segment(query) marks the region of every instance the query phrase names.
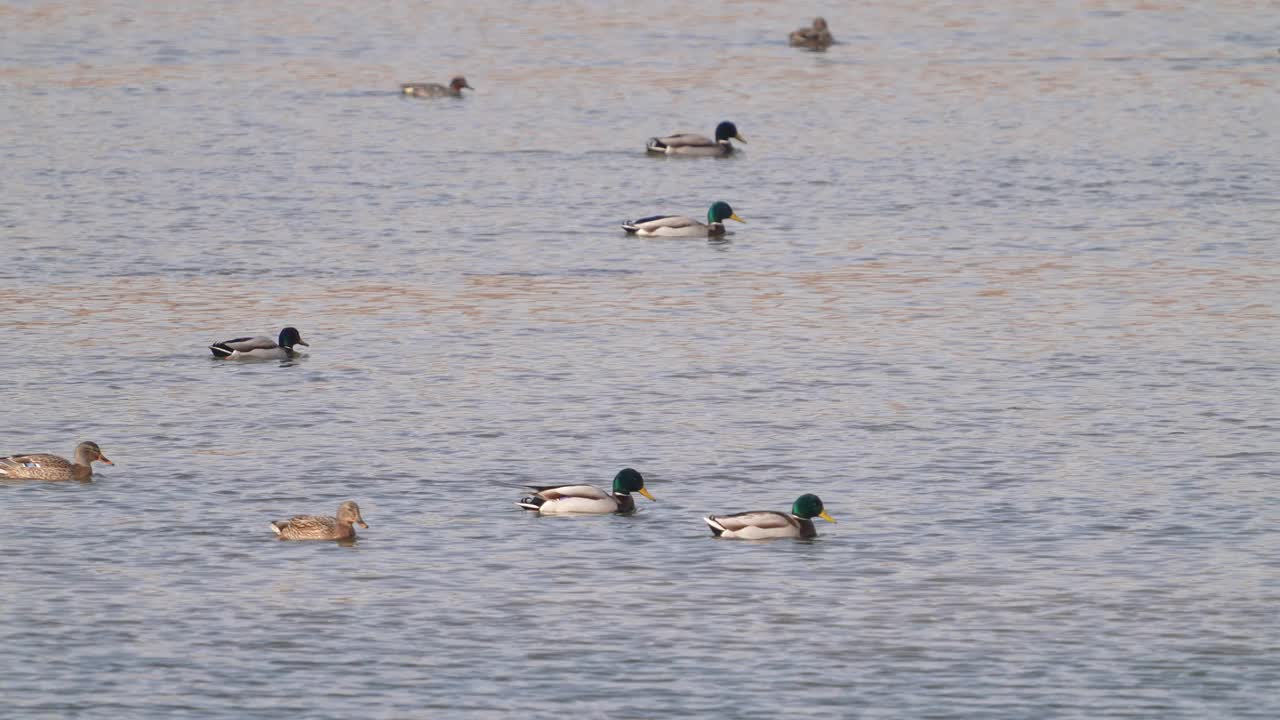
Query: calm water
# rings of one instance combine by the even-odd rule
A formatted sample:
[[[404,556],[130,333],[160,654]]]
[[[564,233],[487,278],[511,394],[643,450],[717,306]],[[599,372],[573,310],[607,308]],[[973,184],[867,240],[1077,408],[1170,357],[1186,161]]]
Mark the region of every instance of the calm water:
[[[571,3],[171,3],[8,3],[0,7],[0,452],[60,452],[91,438],[115,461],[90,484],[0,483],[9,528],[0,565],[0,717],[442,717],[1273,718],[1280,714],[1280,332],[1280,16],[1274,3],[882,3],[823,9],[840,44],[820,55],[787,48],[786,33],[811,19],[812,6],[742,1],[708,13],[678,3]],[[656,498],[633,517],[538,519],[513,507],[522,483],[605,482],[628,464],[643,471]],[[787,506],[802,492],[818,492],[839,521],[814,542],[714,542],[699,515]],[[748,220],[725,243],[626,237],[619,221],[660,211],[701,215],[719,198]],[[356,498],[371,526],[354,546],[276,542],[267,522],[301,512],[328,513]],[[313,352],[293,363],[225,364],[208,359],[209,341],[298,325]],[[732,119],[750,142],[731,160],[645,158],[645,138],[680,130],[705,133]],[[461,102],[400,99],[399,81],[444,81],[461,72],[478,90]]]

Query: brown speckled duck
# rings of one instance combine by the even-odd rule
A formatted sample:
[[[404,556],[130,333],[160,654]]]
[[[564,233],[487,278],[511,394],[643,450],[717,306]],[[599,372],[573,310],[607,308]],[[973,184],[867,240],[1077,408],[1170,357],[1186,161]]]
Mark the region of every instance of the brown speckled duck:
[[[800,28],[790,33],[789,40],[791,46],[802,47],[814,50],[824,50],[835,42],[829,30],[827,23],[823,17],[814,18],[812,26]]]
[[[84,481],[92,478],[91,462],[97,461],[110,465],[115,465],[103,453],[95,442],[86,441],[79,444],[75,449],[73,462],[52,454],[20,454],[0,458],[0,478],[44,480],[75,480]]]
[[[415,97],[452,97],[459,98],[463,96],[462,89],[466,88],[474,91],[476,89],[469,85],[464,77],[458,76],[453,78],[448,86],[435,83],[405,83],[400,86],[403,94]]]
[[[303,515],[284,520],[271,521],[271,529],[283,540],[341,540],[354,539],[356,535],[353,525],[358,523],[364,529],[369,527],[363,520],[358,504],[353,501],[345,501],[339,506],[336,517]]]

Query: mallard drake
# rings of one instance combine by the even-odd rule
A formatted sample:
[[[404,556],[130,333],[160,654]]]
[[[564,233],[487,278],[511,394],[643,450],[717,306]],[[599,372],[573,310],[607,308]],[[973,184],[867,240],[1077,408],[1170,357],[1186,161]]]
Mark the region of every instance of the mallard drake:
[[[834,43],[834,39],[829,31],[827,23],[823,17],[815,18],[811,27],[802,27],[790,33],[789,42],[791,46],[802,47],[814,50],[824,50]]]
[[[282,540],[341,540],[354,539],[356,535],[353,524],[359,524],[363,529],[370,527],[363,520],[357,503],[349,500],[344,502],[339,506],[336,517],[306,515],[296,516],[287,520],[271,521],[271,528]]]
[[[299,353],[293,348],[297,345],[310,346],[301,337],[299,331],[293,327],[285,327],[281,331],[276,342],[265,336],[251,337],[242,337],[214,343],[208,347],[216,358],[233,359],[285,359],[295,357]]]
[[[650,500],[656,500],[644,486],[643,478],[639,472],[626,467],[615,475],[611,494],[595,486],[583,485],[549,486],[528,486],[536,492],[523,498],[517,503],[520,507],[546,514],[600,514],[633,512],[636,508],[630,493],[638,492]]]
[[[435,83],[405,83],[400,86],[403,94],[415,97],[462,97],[462,88],[475,90],[464,77],[458,76],[453,78],[448,86]]]
[[[703,518],[715,537],[753,540],[779,538],[814,538],[817,533],[811,518],[818,517],[833,523],[837,522],[825,510],[819,497],[813,494],[803,494],[794,503],[790,514],[774,511],[752,511],[720,516],[710,515]]]
[[[643,236],[712,237],[726,234],[723,220],[730,219],[746,224],[746,221],[737,215],[728,203],[718,200],[709,207],[706,224],[685,216],[652,216],[624,222],[622,228],[628,233]]]
[[[646,145],[647,152],[658,154],[698,156],[728,156],[735,150],[729,139],[736,139],[746,144],[746,141],[732,122],[724,121],[716,127],[714,140],[701,135],[690,133],[680,133],[667,136],[650,138]]]
[[[110,465],[115,465],[102,452],[96,442],[86,441],[76,446],[74,453],[74,462],[52,454],[22,454],[5,457],[0,457],[0,477],[18,479],[51,480],[89,480],[92,476],[91,462],[97,461]]]

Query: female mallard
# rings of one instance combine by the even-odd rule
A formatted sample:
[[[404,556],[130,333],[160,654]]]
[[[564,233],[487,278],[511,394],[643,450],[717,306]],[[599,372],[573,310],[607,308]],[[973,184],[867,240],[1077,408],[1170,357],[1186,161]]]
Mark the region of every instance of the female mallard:
[[[775,511],[753,511],[721,516],[710,515],[703,518],[715,537],[753,540],[779,538],[814,538],[817,533],[811,518],[820,517],[833,523],[837,522],[824,509],[822,501],[814,494],[804,494],[796,500],[789,514]]]
[[[827,23],[823,17],[814,18],[812,26],[800,28],[790,33],[789,40],[791,46],[802,47],[814,50],[824,50],[834,43],[834,39],[829,31]]]
[[[298,330],[292,327],[286,327],[281,330],[277,341],[273,341],[268,337],[242,337],[215,343],[209,346],[215,358],[236,359],[289,359],[299,354],[294,348],[297,345],[310,346],[307,342],[303,341]]]
[[[523,498],[517,503],[520,507],[546,514],[592,514],[629,513],[635,511],[635,503],[630,493],[638,492],[651,500],[657,500],[644,487],[644,482],[640,472],[626,467],[614,476],[612,494],[596,487],[587,485],[550,486],[528,486],[535,490],[534,494]]]
[[[661,137],[650,138],[646,146],[647,152],[659,154],[698,156],[728,156],[735,150],[729,139],[736,139],[746,144],[745,139],[740,134],[733,122],[724,121],[716,127],[714,140],[698,134],[682,133]]]
[[[726,219],[731,219],[743,223],[747,222],[739,217],[726,202],[718,201],[709,206],[706,225],[692,218],[681,216],[653,216],[625,222],[622,227],[628,233],[646,236],[711,237],[724,235],[726,231],[722,221]]]
[[[403,94],[415,97],[462,97],[462,89],[476,89],[469,85],[464,77],[458,76],[453,78],[448,86],[435,83],[406,83],[401,85],[401,90]]]
[[[341,540],[354,539],[356,535],[353,525],[357,523],[364,529],[369,527],[363,520],[359,507],[354,501],[345,501],[339,506],[336,517],[303,515],[286,520],[271,521],[271,529],[283,540]]]
[[[52,454],[23,454],[4,457],[0,457],[0,477],[16,479],[52,480],[89,480],[92,476],[91,462],[97,461],[110,465],[115,465],[102,452],[96,443],[88,441],[79,444],[75,449],[73,462]]]

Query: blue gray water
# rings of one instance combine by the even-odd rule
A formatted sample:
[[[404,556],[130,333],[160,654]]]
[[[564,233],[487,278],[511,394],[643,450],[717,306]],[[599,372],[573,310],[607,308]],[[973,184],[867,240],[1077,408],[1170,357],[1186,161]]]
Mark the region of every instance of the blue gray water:
[[[10,528],[0,556],[0,717],[442,717],[1273,718],[1280,715],[1280,405],[1280,252],[1280,15],[1270,3],[882,3],[822,9],[840,44],[819,55],[787,48],[786,33],[810,19],[815,7],[752,1],[710,10],[665,3],[167,3],[11,3],[0,9],[0,452],[69,452],[91,438],[115,461],[88,484],[0,483]],[[536,518],[514,507],[522,483],[607,482],[623,466],[639,468],[656,498],[632,517]],[[736,543],[711,539],[701,514],[787,507],[803,492],[817,492],[838,521],[813,542]],[[663,211],[699,215],[723,199],[747,220],[724,243],[627,237],[618,222]],[[343,499],[357,499],[370,526],[353,546],[276,542],[267,522],[301,512],[331,514]],[[208,359],[209,341],[297,325],[312,351],[298,362],[229,364]],[[749,141],[733,159],[684,161],[644,156],[645,138],[681,130],[706,133],[729,118]],[[400,99],[398,82],[443,81],[458,73],[478,89],[460,102]]]

